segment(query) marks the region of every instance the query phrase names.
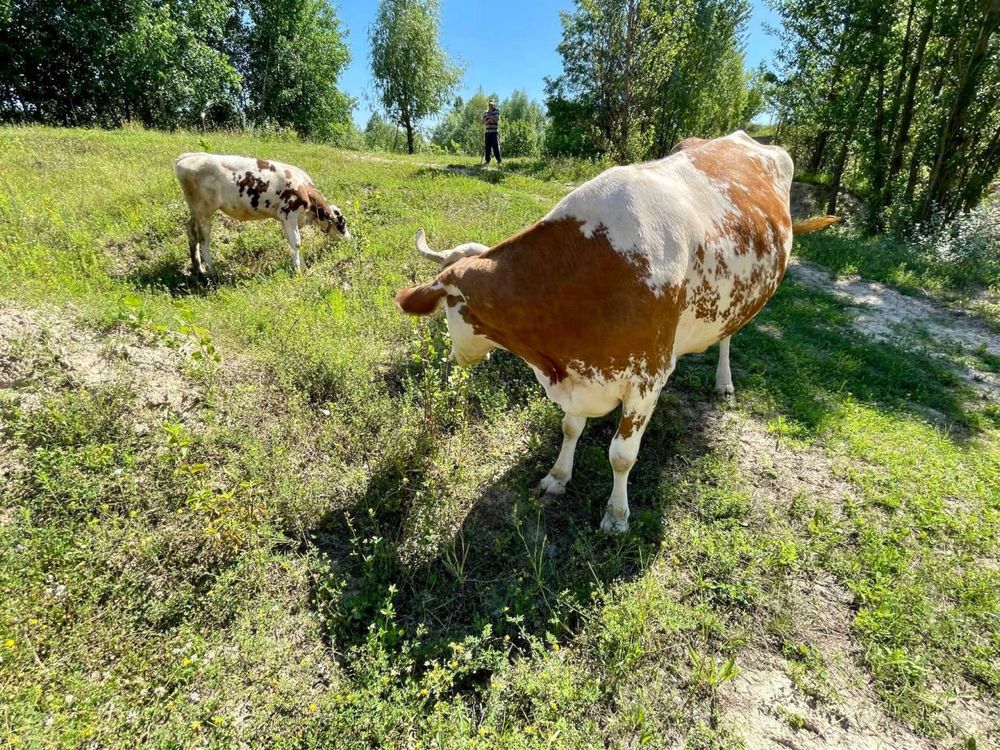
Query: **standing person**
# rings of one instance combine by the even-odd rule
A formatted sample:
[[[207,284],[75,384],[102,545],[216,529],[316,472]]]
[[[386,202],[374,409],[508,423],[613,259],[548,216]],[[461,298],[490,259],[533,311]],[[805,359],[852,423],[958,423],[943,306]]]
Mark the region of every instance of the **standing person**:
[[[499,146],[499,135],[498,130],[499,126],[500,114],[493,100],[488,101],[488,110],[483,114],[482,119],[485,134],[484,153],[485,164],[489,164],[491,159],[491,154],[495,155],[498,166],[502,164]]]

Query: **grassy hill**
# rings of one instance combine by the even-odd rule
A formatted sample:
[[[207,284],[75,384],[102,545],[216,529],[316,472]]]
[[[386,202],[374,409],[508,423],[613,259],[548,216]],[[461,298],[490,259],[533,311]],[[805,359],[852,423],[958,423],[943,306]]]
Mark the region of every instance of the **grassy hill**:
[[[471,371],[450,364],[444,320],[407,320],[390,302],[397,289],[434,272],[413,250],[413,232],[423,226],[436,249],[471,240],[494,243],[542,216],[569,188],[565,171],[527,164],[484,173],[447,159],[359,154],[295,142],[232,136],[18,128],[0,132],[0,746],[13,748],[684,747],[951,747],[996,742],[1000,681],[1000,409],[962,376],[970,357],[987,373],[1000,367],[990,352],[940,346],[929,338],[877,343],[859,334],[842,300],[791,280],[732,346],[738,408],[711,399],[715,352],[682,360],[653,418],[630,483],[633,531],[620,539],[596,531],[611,485],[606,454],[614,419],[590,420],[567,496],[539,501],[532,490],[557,454],[560,416],[522,362],[503,352]],[[204,148],[288,161],[308,170],[329,200],[344,208],[353,239],[333,245],[306,229],[303,276],[291,274],[289,251],[278,226],[216,220],[213,252],[221,279],[207,287],[187,276],[186,210],[172,172],[176,154]]]

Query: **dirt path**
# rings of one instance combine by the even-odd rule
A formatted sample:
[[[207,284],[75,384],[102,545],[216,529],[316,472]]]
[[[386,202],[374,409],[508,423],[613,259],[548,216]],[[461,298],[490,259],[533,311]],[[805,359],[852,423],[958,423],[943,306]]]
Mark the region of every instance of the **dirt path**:
[[[1000,361],[1000,336],[980,321],[949,310],[928,300],[904,295],[880,283],[854,278],[837,279],[823,268],[807,261],[793,258],[789,266],[789,274],[796,281],[814,289],[831,293],[848,304],[851,309],[855,327],[866,336],[878,341],[886,341],[905,347],[928,349],[932,355],[947,360],[958,369],[964,381],[986,399],[1000,402],[1000,374],[990,371],[974,353],[984,354],[995,361]]]

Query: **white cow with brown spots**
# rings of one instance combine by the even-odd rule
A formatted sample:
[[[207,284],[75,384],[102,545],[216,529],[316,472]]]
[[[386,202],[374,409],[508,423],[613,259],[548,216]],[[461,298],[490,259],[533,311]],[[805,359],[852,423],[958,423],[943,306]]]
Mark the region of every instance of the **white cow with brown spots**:
[[[614,473],[614,486],[601,527],[607,532],[626,532],[628,525],[627,479],[658,396],[681,356],[721,343],[715,388],[722,393],[733,393],[729,361],[729,338],[754,317],[776,290],[784,274],[794,234],[820,229],[837,220],[831,216],[792,225],[788,205],[794,163],[782,148],[759,144],[741,131],[713,140],[687,139],[666,158],[649,163],[612,168],[570,193],[542,221],[490,249],[472,242],[444,253],[433,253],[418,232],[418,250],[442,267],[433,282],[400,291],[395,300],[401,309],[415,315],[430,315],[444,300],[454,359],[463,364],[478,362],[499,346],[525,359],[550,398],[564,409],[562,450],[539,488],[550,493],[561,493],[572,476],[574,449],[588,417],[600,417],[622,404],[621,420],[608,452]]]
[[[198,274],[215,274],[210,250],[211,222],[216,211],[220,210],[234,219],[245,220],[276,219],[283,224],[287,240],[292,250],[292,263],[296,272],[301,272],[300,245],[300,228],[315,222],[325,234],[346,238],[350,237],[343,214],[337,206],[329,204],[303,170],[280,162],[237,156],[200,153],[184,153],[176,159],[175,171],[191,213],[187,226],[193,271]]]

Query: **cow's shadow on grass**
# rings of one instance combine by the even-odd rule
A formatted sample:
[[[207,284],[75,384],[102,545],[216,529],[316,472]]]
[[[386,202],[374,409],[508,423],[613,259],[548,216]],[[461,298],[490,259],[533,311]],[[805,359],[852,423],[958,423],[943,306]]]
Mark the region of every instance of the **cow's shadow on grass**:
[[[255,254],[228,247],[223,249],[223,254],[216,254],[215,261],[216,275],[204,277],[192,272],[189,256],[166,253],[150,260],[140,262],[123,277],[135,288],[148,291],[164,291],[175,297],[197,296],[207,294],[218,288],[231,287],[283,273],[292,274],[290,255],[286,244],[279,247],[268,247]],[[303,252],[303,272],[309,274],[330,256],[334,255],[332,250],[312,242]]]
[[[494,639],[508,638],[514,648],[526,648],[537,639],[564,639],[577,631],[583,612],[596,591],[642,574],[660,547],[663,483],[676,480],[694,458],[707,452],[711,418],[721,408],[705,390],[696,409],[674,398],[665,397],[645,436],[640,457],[630,479],[631,531],[626,536],[608,537],[598,529],[613,482],[607,451],[616,427],[617,413],[590,421],[578,447],[574,475],[565,495],[538,497],[534,489],[555,458],[562,438],[557,408],[548,411],[538,432],[512,451],[516,459],[498,476],[462,499],[439,492],[441,468],[429,454],[412,456],[408,465],[391,464],[373,471],[365,496],[349,511],[330,512],[310,533],[311,541],[328,565],[325,573],[313,580],[312,602],[322,615],[333,650],[349,661],[352,650],[376,636],[392,644],[405,641],[422,656],[416,663],[449,655],[450,644],[481,636],[488,626]],[[393,382],[405,376],[395,372]]]
[[[353,649],[379,637],[391,647],[405,642],[424,659],[446,658],[454,643],[481,636],[485,629],[523,648],[540,639],[562,639],[575,633],[594,593],[642,574],[661,544],[663,519],[685,511],[667,507],[670,486],[685,482],[697,460],[711,449],[722,407],[711,395],[716,357],[715,351],[682,360],[651,421],[629,483],[632,530],[623,537],[607,537],[597,530],[613,480],[606,452],[615,429],[617,414],[590,422],[579,444],[573,480],[564,497],[536,499],[533,488],[554,460],[561,439],[555,407],[504,473],[465,499],[443,495],[432,440],[404,466],[390,465],[374,470],[366,493],[350,511],[330,513],[311,532],[312,542],[329,567],[313,581],[312,602],[322,615],[333,650],[349,660]],[[820,439],[846,399],[940,423],[956,442],[965,442],[989,416],[969,405],[968,394],[949,365],[931,354],[868,341],[856,333],[840,303],[830,296],[787,283],[758,319],[733,340],[734,378],[747,408],[765,418],[778,417],[799,439]],[[510,373],[492,362],[485,381],[502,389]],[[403,370],[391,376],[397,394],[405,390]]]
[[[480,180],[489,184],[502,184],[510,173],[506,168],[499,168],[494,165],[473,165],[450,164],[439,166],[426,166],[416,172],[416,176],[426,178],[446,178],[454,176],[462,176]]]
[[[737,390],[753,397],[755,408],[780,415],[799,436],[811,439],[821,435],[827,423],[847,400],[873,405],[882,410],[906,414],[944,429],[955,441],[963,442],[996,416],[989,408],[982,409],[970,389],[963,384],[958,370],[945,357],[928,350],[910,349],[866,338],[852,326],[850,313],[841,301],[831,295],[786,281],[754,322],[733,339],[733,367]]]

